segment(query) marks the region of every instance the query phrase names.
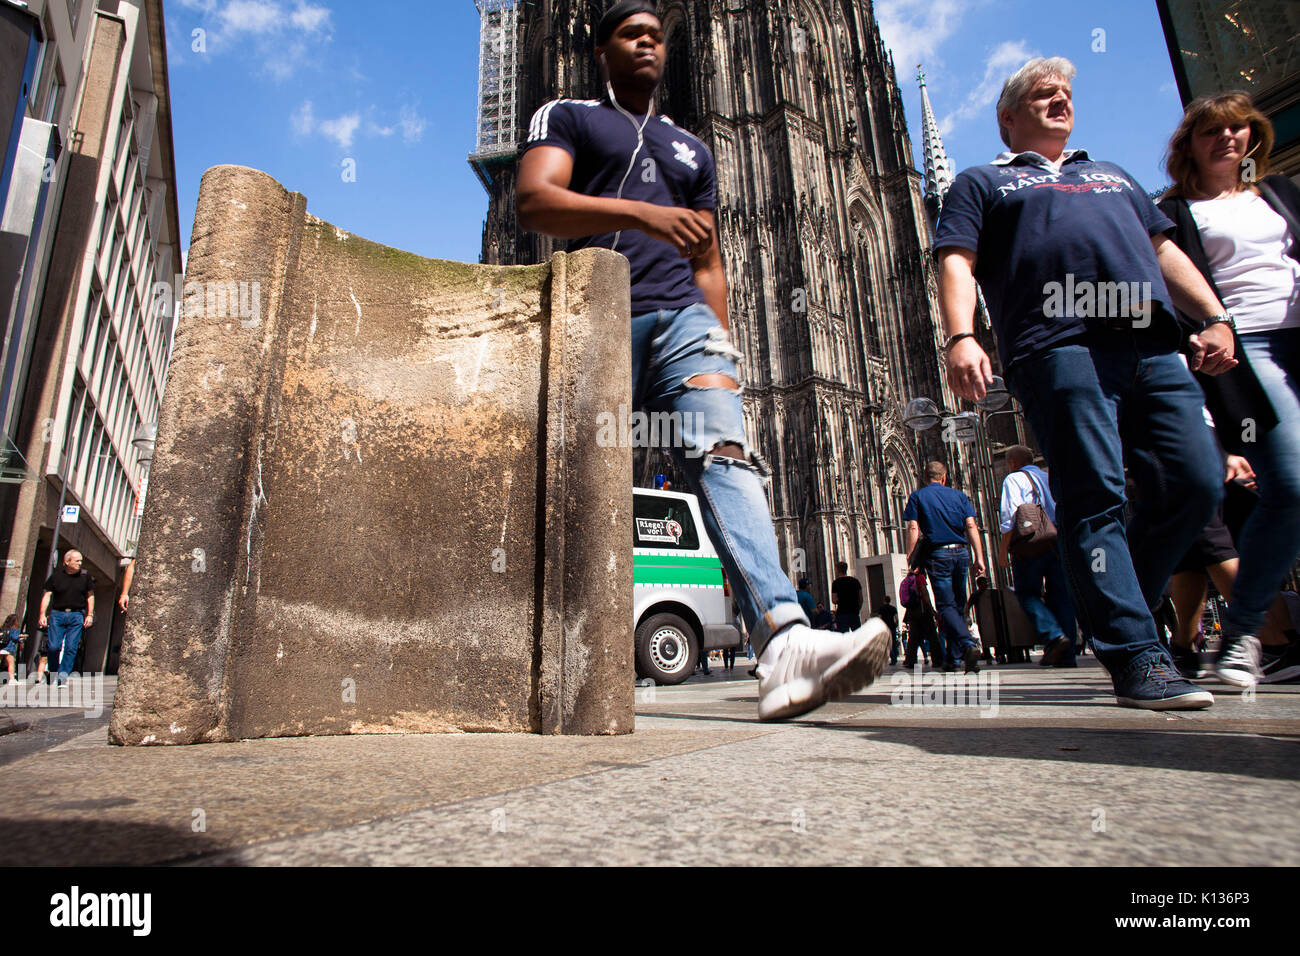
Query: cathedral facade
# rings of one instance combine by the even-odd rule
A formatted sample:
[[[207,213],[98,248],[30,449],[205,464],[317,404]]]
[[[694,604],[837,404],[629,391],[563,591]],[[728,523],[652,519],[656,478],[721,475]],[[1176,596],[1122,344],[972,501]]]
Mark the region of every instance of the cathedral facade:
[[[768,493],[782,557],[794,577],[805,571],[823,593],[838,562],[904,550],[903,506],[931,457],[947,462],[953,483],[978,501],[968,447],[942,443],[938,429],[916,435],[901,420],[907,399],[923,395],[954,411],[958,406],[943,376],[942,335],[921,175],[915,168],[893,62],[883,45],[869,0],[673,0],[659,5],[667,46],[665,72],[655,108],[709,144],[718,166],[717,220],[728,283],[732,339],[740,352],[748,440],[773,468]],[[557,97],[598,98],[605,92],[593,49],[597,22],[608,4],[583,0],[537,0],[518,4],[518,126],[521,135],[536,108]],[[516,155],[477,165],[490,197],[481,260],[495,265],[542,262],[563,243],[520,230],[514,215]]]

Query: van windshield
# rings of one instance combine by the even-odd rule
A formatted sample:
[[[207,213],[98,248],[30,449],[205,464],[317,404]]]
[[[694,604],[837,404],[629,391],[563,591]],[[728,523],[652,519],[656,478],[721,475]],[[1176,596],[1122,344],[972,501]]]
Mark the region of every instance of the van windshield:
[[[633,541],[634,547],[673,550],[699,550],[699,536],[687,501],[676,498],[662,498],[654,496],[634,494],[634,516]]]

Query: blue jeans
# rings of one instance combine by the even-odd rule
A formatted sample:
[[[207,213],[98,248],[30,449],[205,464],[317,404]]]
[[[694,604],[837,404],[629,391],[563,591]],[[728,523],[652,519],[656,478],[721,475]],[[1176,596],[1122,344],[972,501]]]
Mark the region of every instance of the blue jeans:
[[[48,633],[47,645],[50,658],[61,652],[58,668],[58,677],[65,680],[73,669],[84,626],[85,612],[77,611],[55,611],[47,613]]]
[[[1240,560],[1233,595],[1226,617],[1228,628],[1236,633],[1257,634],[1285,575],[1300,554],[1300,329],[1292,328],[1240,335],[1242,346],[1278,417],[1278,425],[1245,446],[1243,453],[1256,472],[1259,500],[1242,529],[1237,544]]]
[[[1168,655],[1160,645],[1150,607],[1155,605],[1176,564],[1214,512],[1223,494],[1221,459],[1202,416],[1203,394],[1177,352],[1173,337],[1150,330],[1092,331],[1014,363],[1006,376],[1049,463],[1062,562],[1079,620],[1091,635],[1096,658],[1114,675],[1144,654]],[[1142,447],[1159,466],[1138,476],[1159,486],[1145,486],[1126,536],[1123,447]]]
[[[792,584],[782,569],[764,484],[771,471],[746,441],[741,393],[728,388],[688,384],[688,380],[699,374],[722,374],[741,382],[736,360],[740,357],[710,307],[696,303],[679,310],[659,310],[631,317],[633,404],[638,411],[680,413],[680,441],[674,441],[671,452],[693,493],[698,496],[705,528],[720,557],[756,653],[760,655],[774,633],[793,623],[809,624]],[[716,446],[733,442],[743,450],[744,460],[710,454]]]
[[[939,646],[946,644],[946,664],[955,665],[969,646],[974,646],[975,642],[964,619],[964,611],[968,597],[969,552],[964,545],[957,548],[943,548],[934,550],[927,561],[927,572],[934,595],[940,635]]]
[[[1046,644],[1060,634],[1070,639],[1070,648],[1061,659],[1062,663],[1073,661],[1076,656],[1075,646],[1076,636],[1075,617],[1059,553],[1055,549],[1031,559],[1012,559],[1014,590],[1021,606],[1032,622],[1040,642]],[[1046,602],[1041,598],[1046,585]]]

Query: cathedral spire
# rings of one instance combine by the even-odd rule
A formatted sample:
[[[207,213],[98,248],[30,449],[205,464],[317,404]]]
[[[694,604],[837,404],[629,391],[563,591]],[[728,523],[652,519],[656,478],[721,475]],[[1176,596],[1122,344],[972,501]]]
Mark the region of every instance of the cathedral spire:
[[[954,177],[953,168],[945,150],[927,92],[924,73],[918,63],[917,79],[921,90],[923,141],[925,176],[925,194],[928,206],[932,200],[936,207],[941,207],[943,199]]]

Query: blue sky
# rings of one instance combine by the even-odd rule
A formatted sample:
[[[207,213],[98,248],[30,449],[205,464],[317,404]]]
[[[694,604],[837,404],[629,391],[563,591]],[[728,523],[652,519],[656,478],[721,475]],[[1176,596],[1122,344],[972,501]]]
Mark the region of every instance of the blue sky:
[[[188,247],[200,177],[211,166],[230,162],[264,170],[290,189],[306,194],[310,212],[353,233],[426,256],[477,261],[487,197],[465,159],[473,147],[476,120],[478,15],[472,0],[164,0],[179,200],[184,246]],[[877,0],[876,9],[887,43],[893,48],[917,164],[921,164],[920,109],[914,64],[924,62],[931,99],[956,168],[986,161],[1002,149],[993,119],[993,104],[1003,78],[1032,54],[1069,56],[1081,70],[1075,82],[1076,128],[1072,144],[1126,167],[1149,191],[1165,181],[1158,162],[1181,111],[1154,0],[1095,0],[1085,5],[1046,4],[1024,0]],[[1105,52],[1092,52],[1097,29],[1104,30]],[[355,182],[343,178],[347,159],[355,162]]]

